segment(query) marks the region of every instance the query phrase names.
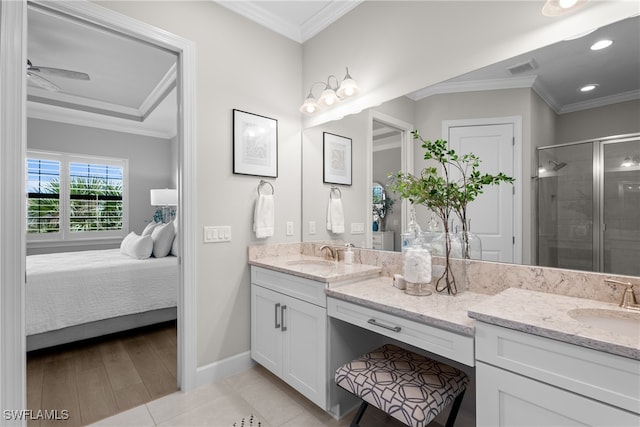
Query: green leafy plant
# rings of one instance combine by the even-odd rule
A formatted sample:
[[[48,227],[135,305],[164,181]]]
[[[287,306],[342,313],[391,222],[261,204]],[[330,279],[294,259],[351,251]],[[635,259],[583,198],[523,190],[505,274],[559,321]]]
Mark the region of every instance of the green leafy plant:
[[[418,177],[411,174],[399,172],[393,176],[392,190],[413,204],[421,204],[433,211],[439,217],[443,224],[445,237],[445,269],[442,275],[436,282],[436,291],[441,292],[445,290],[450,294],[457,294],[457,289],[449,261],[451,252],[450,225],[451,214],[455,213],[461,221],[463,229],[463,256],[469,258],[467,234],[467,205],[481,194],[485,185],[495,185],[505,182],[511,183],[515,180],[502,173],[495,175],[481,173],[478,168],[481,162],[478,156],[471,153],[460,155],[448,147],[447,141],[443,140],[429,141],[422,138],[418,131],[413,131],[413,138],[421,142],[421,147],[425,149],[424,160],[433,160],[439,164],[439,168],[431,166],[424,168]]]

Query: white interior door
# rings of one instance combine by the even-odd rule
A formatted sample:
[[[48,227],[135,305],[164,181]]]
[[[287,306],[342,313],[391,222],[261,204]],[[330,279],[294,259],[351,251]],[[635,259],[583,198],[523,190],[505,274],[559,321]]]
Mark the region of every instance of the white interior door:
[[[504,183],[496,186],[484,186],[484,192],[477,199],[469,204],[467,214],[471,227],[471,231],[480,237],[482,245],[482,260],[514,263],[514,193],[512,185]],[[480,172],[495,174],[502,172],[509,176],[514,176],[514,124],[493,124],[488,125],[449,127],[448,136],[449,146],[459,154],[472,152],[481,159]]]

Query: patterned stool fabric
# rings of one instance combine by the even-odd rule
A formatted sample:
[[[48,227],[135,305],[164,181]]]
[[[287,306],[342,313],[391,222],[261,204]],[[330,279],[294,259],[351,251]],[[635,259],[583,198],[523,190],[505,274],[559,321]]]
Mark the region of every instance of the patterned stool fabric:
[[[448,425],[452,425],[469,380],[465,373],[455,368],[392,345],[385,345],[346,364],[336,370],[335,377],[336,384],[393,417],[409,426],[424,427],[445,408],[456,400]],[[363,405],[352,425],[357,425],[367,404]]]

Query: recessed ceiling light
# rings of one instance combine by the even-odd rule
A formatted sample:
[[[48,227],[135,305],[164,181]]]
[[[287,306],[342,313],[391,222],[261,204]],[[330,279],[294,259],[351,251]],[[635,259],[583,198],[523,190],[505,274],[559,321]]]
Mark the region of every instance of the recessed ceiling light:
[[[590,49],[595,51],[598,50],[604,49],[612,45],[613,41],[608,39],[604,39],[598,41],[591,46]]]
[[[582,92],[590,92],[595,90],[600,85],[596,84],[587,84],[579,89],[581,93]]]

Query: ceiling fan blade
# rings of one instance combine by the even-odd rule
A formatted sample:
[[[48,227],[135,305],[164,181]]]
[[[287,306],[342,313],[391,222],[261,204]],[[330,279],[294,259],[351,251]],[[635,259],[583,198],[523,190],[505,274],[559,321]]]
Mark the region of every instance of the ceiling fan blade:
[[[34,66],[30,66],[28,71],[39,72],[54,76],[67,78],[71,79],[82,80],[90,80],[90,76],[88,74],[81,72],[62,69],[49,67]]]
[[[59,87],[50,81],[28,70],[27,75],[27,80],[28,82],[40,87],[49,91],[53,91],[55,92],[60,91],[60,87]]]

